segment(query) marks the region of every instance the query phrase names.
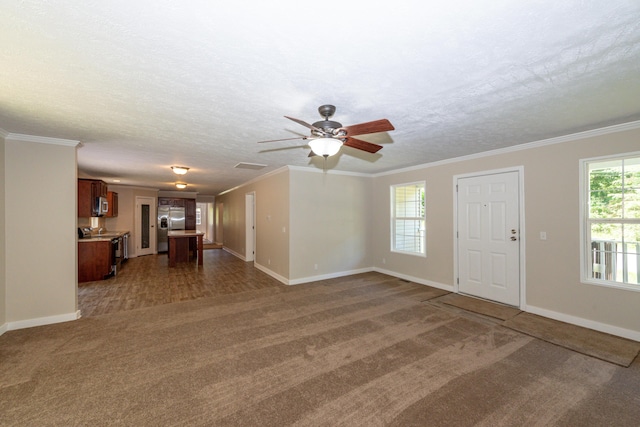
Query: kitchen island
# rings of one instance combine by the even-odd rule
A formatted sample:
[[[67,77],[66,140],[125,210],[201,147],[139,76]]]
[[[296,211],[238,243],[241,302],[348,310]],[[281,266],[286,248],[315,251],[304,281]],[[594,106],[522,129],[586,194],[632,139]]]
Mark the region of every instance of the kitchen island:
[[[168,247],[169,267],[175,267],[178,262],[185,262],[189,261],[190,243],[193,239],[197,239],[197,261],[198,265],[203,265],[203,240],[204,232],[193,230],[177,230],[168,232]]]

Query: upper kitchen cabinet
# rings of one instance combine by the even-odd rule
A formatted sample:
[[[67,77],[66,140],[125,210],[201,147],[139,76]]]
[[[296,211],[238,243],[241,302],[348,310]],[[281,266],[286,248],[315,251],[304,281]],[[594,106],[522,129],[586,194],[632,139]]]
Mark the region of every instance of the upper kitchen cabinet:
[[[78,217],[89,217],[93,216],[93,206],[94,200],[92,186],[92,180],[78,179],[78,201],[77,205],[78,211]]]
[[[196,230],[196,199],[185,199],[185,230]]]
[[[106,183],[102,181],[98,180],[94,180],[92,185],[94,186],[94,197],[104,197],[104,198],[108,197],[108,188]]]
[[[108,210],[106,216],[109,217],[117,217],[118,215],[118,193],[109,191],[107,192]]]
[[[107,194],[108,192],[106,183],[100,180],[78,179],[78,204],[78,217],[90,217],[101,216],[105,214],[106,210]]]

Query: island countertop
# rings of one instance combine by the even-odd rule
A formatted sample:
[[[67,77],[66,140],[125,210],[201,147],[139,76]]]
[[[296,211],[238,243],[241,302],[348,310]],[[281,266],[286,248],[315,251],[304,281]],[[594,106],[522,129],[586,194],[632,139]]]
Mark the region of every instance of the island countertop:
[[[204,235],[205,233],[201,231],[193,230],[171,230],[173,231],[168,231],[168,237],[196,237],[200,235]]]

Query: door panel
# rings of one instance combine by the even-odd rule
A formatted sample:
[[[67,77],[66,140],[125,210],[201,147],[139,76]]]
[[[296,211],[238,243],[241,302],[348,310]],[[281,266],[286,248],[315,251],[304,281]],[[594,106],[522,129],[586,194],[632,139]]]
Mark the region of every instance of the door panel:
[[[458,255],[458,268],[459,292],[519,307],[520,292],[519,185],[519,173],[515,171],[458,179]]]
[[[156,224],[155,203],[155,198],[141,197],[137,196],[136,201],[136,256],[155,254],[156,233],[155,224]]]

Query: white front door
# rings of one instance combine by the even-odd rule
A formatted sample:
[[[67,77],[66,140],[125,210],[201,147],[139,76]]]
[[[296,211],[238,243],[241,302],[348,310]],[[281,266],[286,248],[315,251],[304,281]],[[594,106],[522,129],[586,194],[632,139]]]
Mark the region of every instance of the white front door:
[[[136,240],[136,256],[150,255],[155,253],[156,237],[156,221],[155,198],[137,196],[136,199],[135,224]]]
[[[519,171],[507,172],[461,178],[457,180],[457,192],[458,268],[459,292],[514,306],[520,306],[520,228]]]

